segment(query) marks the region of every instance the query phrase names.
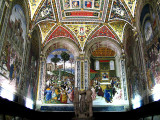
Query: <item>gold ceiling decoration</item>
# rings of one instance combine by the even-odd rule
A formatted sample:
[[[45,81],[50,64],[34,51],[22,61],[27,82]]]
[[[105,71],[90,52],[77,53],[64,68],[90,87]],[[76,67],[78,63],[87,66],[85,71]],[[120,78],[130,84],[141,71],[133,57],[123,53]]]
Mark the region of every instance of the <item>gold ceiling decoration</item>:
[[[73,24],[75,25],[69,24],[71,25],[65,25],[74,33],[78,40],[82,50],[84,49],[85,44],[88,37],[91,33],[98,25],[93,24],[93,25],[79,24]]]
[[[82,52],[87,44],[87,40],[92,36],[94,30],[98,30],[103,25],[104,25],[108,26],[110,30],[118,40],[122,43],[123,43],[123,34],[126,23],[132,25],[134,21],[135,11],[137,0],[28,0],[28,7],[30,10],[31,24],[32,22],[31,28],[33,29],[37,24],[40,27],[42,36],[42,44],[46,40],[50,33],[51,28],[53,32],[56,27],[52,27],[56,25],[63,26],[68,29],[69,29],[70,34],[74,35],[74,39],[77,39],[81,48]],[[101,36],[108,37],[109,32],[105,35],[98,35]]]
[[[123,37],[124,29],[127,23],[123,21],[119,21],[117,22],[118,21],[109,23],[109,26],[112,28],[119,38],[122,43],[123,41]]]
[[[32,19],[36,11],[42,0],[29,0],[30,7],[31,11],[31,19]]]
[[[39,23],[41,31],[42,37],[42,45],[43,43],[44,42],[46,37],[52,28],[54,27],[55,23],[51,22],[45,22],[47,21]]]
[[[97,49],[92,53],[93,56],[98,57],[110,57],[115,56],[116,52],[115,54],[115,51],[114,51],[109,48],[106,48],[102,47]]]

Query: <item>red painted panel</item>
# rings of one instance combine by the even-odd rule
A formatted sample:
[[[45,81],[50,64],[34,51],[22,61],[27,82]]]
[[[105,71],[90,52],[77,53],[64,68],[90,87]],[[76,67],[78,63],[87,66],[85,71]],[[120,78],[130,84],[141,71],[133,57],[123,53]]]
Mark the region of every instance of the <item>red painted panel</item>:
[[[71,15],[69,16],[94,16],[94,12],[81,11],[75,11],[71,12]]]
[[[104,26],[102,27],[95,32],[92,36],[90,40],[91,40],[96,37],[103,36],[109,37],[114,39],[117,40],[115,36],[107,26]]]
[[[100,60],[100,62],[111,62],[108,60]]]
[[[77,42],[71,33],[67,30],[61,26],[58,26],[51,34],[48,39],[47,42],[48,42],[52,39],[58,37],[65,37],[70,38],[77,43]]]

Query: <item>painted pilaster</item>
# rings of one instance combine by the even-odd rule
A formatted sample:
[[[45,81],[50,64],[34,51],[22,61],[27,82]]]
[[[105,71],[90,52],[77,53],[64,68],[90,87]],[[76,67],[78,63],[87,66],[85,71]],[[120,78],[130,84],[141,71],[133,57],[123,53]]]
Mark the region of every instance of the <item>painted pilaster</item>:
[[[86,90],[88,89],[89,81],[89,67],[88,60],[85,60],[84,63],[84,77],[85,85],[84,83],[85,87],[85,91]]]
[[[128,100],[128,93],[127,90],[128,92],[127,87],[127,83],[126,76],[125,63],[124,55],[123,53],[120,60],[121,68],[121,74],[122,82],[123,96],[124,100]]]
[[[40,103],[40,101],[43,102],[44,94],[44,92],[43,92],[45,88],[45,78],[46,64],[46,60],[45,56],[41,55],[40,57],[40,61],[39,74],[38,89],[37,93],[38,91],[37,95],[37,99]]]
[[[117,56],[115,58],[116,71],[116,76],[119,77],[120,77],[120,71],[119,73],[120,69],[120,58],[121,57]]]
[[[76,86],[79,90],[81,87],[81,63],[80,59],[76,59],[75,64],[75,88]]]
[[[75,74],[75,87],[78,87],[79,90],[87,90],[89,85],[89,72],[90,68],[89,66],[89,62],[88,58],[86,58],[85,59],[84,54],[82,54],[76,59],[75,63],[76,63],[75,71],[76,69]]]

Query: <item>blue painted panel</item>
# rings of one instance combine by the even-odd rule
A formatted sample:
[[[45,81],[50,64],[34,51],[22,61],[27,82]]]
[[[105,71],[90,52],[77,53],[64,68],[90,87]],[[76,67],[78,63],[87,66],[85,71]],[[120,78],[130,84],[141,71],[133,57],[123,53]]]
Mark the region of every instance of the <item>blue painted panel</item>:
[[[74,111],[74,107],[68,107],[64,106],[66,107],[62,106],[41,106],[41,110],[44,111],[69,111],[73,112]]]
[[[120,112],[125,111],[124,106],[108,106],[104,107],[93,107],[93,111],[98,112],[112,112],[110,111],[116,112]]]
[[[108,106],[104,107],[93,107],[93,111],[96,112],[110,112],[111,111],[116,112],[120,112],[125,111],[124,106]],[[67,112],[68,111],[73,112],[74,111],[74,107],[60,106],[41,106],[41,110],[44,111],[66,111]]]

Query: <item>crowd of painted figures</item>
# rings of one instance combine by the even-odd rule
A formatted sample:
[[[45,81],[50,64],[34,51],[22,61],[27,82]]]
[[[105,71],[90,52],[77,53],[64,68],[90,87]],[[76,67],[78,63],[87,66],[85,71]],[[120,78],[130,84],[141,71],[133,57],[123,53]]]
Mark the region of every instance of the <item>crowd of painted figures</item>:
[[[46,87],[45,94],[45,103],[61,104],[69,104],[73,103],[74,93],[74,87],[73,89],[74,84],[73,84],[69,81],[64,80],[66,81],[61,81],[61,83],[57,84],[59,83],[53,83]]]

